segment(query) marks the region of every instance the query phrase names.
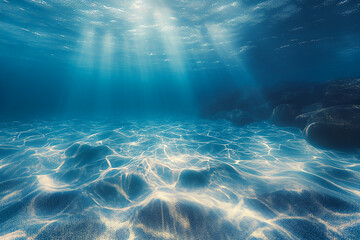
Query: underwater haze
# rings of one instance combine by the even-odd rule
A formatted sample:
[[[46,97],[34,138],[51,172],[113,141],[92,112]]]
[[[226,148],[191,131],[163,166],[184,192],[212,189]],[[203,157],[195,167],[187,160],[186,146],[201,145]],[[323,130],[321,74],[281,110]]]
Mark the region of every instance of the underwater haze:
[[[360,239],[360,2],[355,0],[130,0],[0,0],[0,239],[300,239]]]
[[[225,95],[230,90],[244,86],[251,87],[273,84],[279,81],[324,81],[341,77],[360,76],[359,24],[360,18],[360,6],[358,0],[338,1],[334,0],[264,1],[154,1],[114,1],[4,0],[0,3],[0,27],[1,110],[3,114],[69,113],[98,114],[123,113],[127,111],[151,111],[196,112],[203,104]]]

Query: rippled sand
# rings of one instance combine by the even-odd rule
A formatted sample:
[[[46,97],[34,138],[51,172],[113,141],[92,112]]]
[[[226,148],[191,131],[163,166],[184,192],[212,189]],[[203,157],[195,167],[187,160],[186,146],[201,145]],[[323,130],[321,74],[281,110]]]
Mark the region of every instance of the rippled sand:
[[[292,128],[280,128],[264,123],[239,128],[224,122],[180,119],[176,120],[130,121],[62,121],[0,122],[0,239],[232,239],[360,239],[360,152],[344,153],[316,149],[303,140],[300,131]]]

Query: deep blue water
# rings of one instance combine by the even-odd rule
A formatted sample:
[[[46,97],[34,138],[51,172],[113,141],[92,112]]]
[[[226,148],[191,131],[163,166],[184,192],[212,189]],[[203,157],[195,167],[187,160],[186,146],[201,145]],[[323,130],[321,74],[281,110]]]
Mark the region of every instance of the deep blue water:
[[[247,111],[258,102],[265,103],[265,90],[272,92],[283,86],[304,87],[324,83],[330,80],[360,77],[360,3],[356,0],[132,0],[0,0],[0,239],[360,239],[360,153],[358,149],[350,152],[316,148],[307,142],[299,128],[277,127],[263,119],[246,126],[238,126],[203,114],[227,110],[241,99],[247,99]]]
[[[360,31],[357,24],[360,20],[360,6],[357,0],[314,0],[290,1],[260,0],[224,1],[184,0],[179,1],[157,0],[133,0],[129,1],[109,0],[102,1],[48,0],[0,0],[0,107],[2,115],[10,115],[71,114],[115,114],[127,112],[196,112],[205,104],[220,98],[237,88],[257,88],[282,82],[300,81],[305,83],[327,81],[333,79],[360,76]]]

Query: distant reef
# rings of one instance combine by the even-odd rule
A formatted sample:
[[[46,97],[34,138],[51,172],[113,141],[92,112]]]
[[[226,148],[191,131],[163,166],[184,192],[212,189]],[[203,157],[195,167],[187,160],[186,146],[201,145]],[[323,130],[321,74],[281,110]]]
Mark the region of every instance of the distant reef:
[[[220,101],[217,101],[207,106],[202,113],[203,117],[210,118],[216,120],[221,119],[225,119],[233,123],[238,126],[243,126],[255,122],[268,120],[273,124],[286,127],[298,127],[303,130],[303,135],[308,142],[317,147],[324,148],[329,148],[341,150],[349,150],[360,148],[360,78],[355,78],[351,79],[346,79],[334,80],[323,83],[307,83],[303,82],[299,83],[279,83],[274,86],[265,88],[258,90],[241,89],[236,91]]]

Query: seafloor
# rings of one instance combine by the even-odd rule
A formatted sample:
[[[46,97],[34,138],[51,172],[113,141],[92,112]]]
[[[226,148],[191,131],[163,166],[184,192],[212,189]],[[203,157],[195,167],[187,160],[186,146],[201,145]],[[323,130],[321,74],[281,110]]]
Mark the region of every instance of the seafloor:
[[[155,120],[88,121],[72,120],[5,122],[0,123],[0,239],[235,239],[360,239],[360,151],[348,153],[317,149],[306,142],[298,129],[276,127],[265,122],[253,124],[240,128],[223,121],[212,121],[193,119]]]

